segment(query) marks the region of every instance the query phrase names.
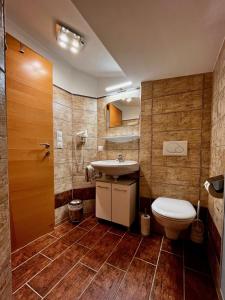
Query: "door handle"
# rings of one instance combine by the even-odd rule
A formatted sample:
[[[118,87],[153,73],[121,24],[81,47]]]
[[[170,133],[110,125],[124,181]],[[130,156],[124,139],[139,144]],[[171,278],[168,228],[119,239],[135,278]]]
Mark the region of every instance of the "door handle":
[[[44,146],[45,150],[46,149],[50,148],[50,144],[48,143],[40,143],[40,146]]]

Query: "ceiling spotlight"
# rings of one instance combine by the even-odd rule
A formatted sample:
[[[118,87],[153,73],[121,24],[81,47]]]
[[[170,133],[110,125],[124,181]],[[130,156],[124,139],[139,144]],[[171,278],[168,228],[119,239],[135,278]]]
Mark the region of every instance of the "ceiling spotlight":
[[[131,83],[133,82],[129,81],[127,82],[126,82],[115,85],[105,88],[105,91],[108,92],[114,91],[120,89],[127,87],[133,84]]]
[[[58,24],[56,24],[56,38],[58,43],[62,48],[66,48],[70,49],[71,52],[75,54],[77,53],[84,47],[85,43],[84,39],[82,36],[68,28],[65,27],[65,26]]]
[[[60,40],[58,40],[58,44],[61,45],[59,46],[65,49],[67,48],[67,44],[64,42]]]
[[[59,36],[59,40],[63,42],[67,43],[69,39],[68,38],[67,34],[65,33],[60,33]]]
[[[71,52],[76,54],[77,53],[79,52],[79,49],[74,47],[71,47],[70,50]]]

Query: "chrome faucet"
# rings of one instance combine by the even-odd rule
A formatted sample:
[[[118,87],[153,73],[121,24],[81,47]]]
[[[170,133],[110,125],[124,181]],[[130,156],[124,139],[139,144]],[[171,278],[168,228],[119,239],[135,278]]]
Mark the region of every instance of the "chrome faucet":
[[[122,154],[118,154],[118,156],[117,160],[120,162],[124,162],[124,159]]]

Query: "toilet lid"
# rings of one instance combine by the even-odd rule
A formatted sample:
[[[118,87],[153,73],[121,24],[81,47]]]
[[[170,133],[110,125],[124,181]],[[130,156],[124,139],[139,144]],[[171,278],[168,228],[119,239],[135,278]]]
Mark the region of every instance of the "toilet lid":
[[[192,219],[196,216],[196,212],[192,204],[189,202],[185,200],[176,199],[163,197],[158,197],[152,204],[152,210],[161,215],[167,217],[175,219]]]

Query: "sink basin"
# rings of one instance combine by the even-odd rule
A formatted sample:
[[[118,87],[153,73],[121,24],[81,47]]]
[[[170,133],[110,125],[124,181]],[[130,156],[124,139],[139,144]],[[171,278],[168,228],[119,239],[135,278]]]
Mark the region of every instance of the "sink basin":
[[[139,164],[137,161],[127,160],[120,162],[117,160],[104,160],[100,161],[95,161],[91,162],[92,167],[98,171],[107,175],[110,175],[115,177],[128,174],[135,172],[139,170]]]

